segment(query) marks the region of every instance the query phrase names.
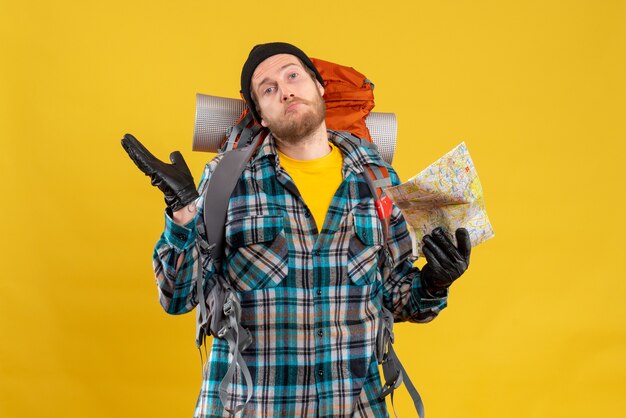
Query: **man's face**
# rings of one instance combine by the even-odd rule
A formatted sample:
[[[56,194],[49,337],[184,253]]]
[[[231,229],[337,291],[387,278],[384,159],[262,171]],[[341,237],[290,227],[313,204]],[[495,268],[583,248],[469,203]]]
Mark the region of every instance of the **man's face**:
[[[296,143],[302,138],[314,132],[323,122],[325,118],[325,104],[323,98],[323,88],[317,80],[312,78],[297,57],[287,54],[279,54],[268,58],[257,67],[252,77],[251,87],[258,111],[262,118],[261,124],[269,129],[278,139],[291,143]]]

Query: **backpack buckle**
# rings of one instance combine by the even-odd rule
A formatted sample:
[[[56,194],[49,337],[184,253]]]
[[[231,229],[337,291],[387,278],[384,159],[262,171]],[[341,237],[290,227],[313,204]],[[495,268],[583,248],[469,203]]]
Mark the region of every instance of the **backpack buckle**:
[[[392,202],[390,198],[386,195],[381,198],[376,200],[375,204],[378,215],[380,219],[387,219],[390,217],[392,210]]]
[[[233,304],[231,299],[229,297],[224,303],[223,310],[224,314],[228,316],[229,316],[232,314],[233,310]]]
[[[224,338],[225,335],[229,333],[229,332],[232,328],[229,326],[223,326],[218,332],[217,334],[218,338]]]

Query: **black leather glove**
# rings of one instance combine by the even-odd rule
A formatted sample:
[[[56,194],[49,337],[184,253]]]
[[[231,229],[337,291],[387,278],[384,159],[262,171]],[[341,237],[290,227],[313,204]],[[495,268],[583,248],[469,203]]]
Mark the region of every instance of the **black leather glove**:
[[[192,175],[182,155],[179,151],[175,151],[170,154],[171,165],[161,161],[152,154],[131,134],[126,134],[121,141],[122,146],[139,169],[151,178],[151,184],[158,187],[165,194],[165,201],[168,207],[174,212],[178,211],[194,201],[199,197]]]
[[[423,239],[423,252],[427,260],[427,262],[421,270],[421,278],[426,288],[430,293],[439,295],[453,283],[468,268],[471,250],[471,244],[468,231],[464,228],[457,229],[455,233],[458,245],[457,248],[447,236],[442,228],[437,228],[429,235],[425,235]]]

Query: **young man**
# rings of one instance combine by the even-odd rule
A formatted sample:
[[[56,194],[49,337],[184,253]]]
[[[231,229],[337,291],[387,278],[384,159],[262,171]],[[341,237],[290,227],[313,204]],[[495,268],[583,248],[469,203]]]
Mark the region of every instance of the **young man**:
[[[180,153],[171,154],[172,165],[159,162],[129,134],[121,141],[135,162],[166,195],[166,228],[155,248],[153,262],[163,308],[172,315],[188,312],[197,305],[196,280],[206,280],[204,285],[211,288],[214,274],[222,274],[240,295],[242,311],[241,322],[251,333],[254,341],[242,353],[253,380],[253,394],[243,411],[243,417],[388,417],[385,402],[379,398],[381,384],[375,351],[382,306],[392,311],[395,321],[429,322],[447,305],[447,288],[467,269],[471,247],[466,229],[456,230],[458,248],[438,229],[423,239],[427,263],[421,272],[413,265],[411,240],[401,211],[393,207],[387,242],[363,173],[366,165],[387,166],[394,185],[400,183],[396,173],[375,152],[326,129],[323,78],[303,51],[287,43],[256,45],[242,69],[241,91],[256,120],[270,131],[241,176],[229,201],[225,231],[225,257],[221,272],[216,271],[202,244],[206,239],[201,203],[192,177]],[[219,386],[229,365],[227,341],[215,337],[196,410],[195,417],[230,417],[219,399]],[[228,408],[245,402],[245,388],[238,375],[228,394]],[[199,187],[201,195],[222,155],[218,156],[206,165]]]

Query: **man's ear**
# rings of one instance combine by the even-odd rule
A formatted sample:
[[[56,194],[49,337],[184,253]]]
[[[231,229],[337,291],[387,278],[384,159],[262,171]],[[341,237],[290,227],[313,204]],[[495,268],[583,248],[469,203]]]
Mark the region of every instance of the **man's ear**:
[[[267,124],[263,118],[261,116],[261,122],[260,122],[263,127],[267,128]]]

